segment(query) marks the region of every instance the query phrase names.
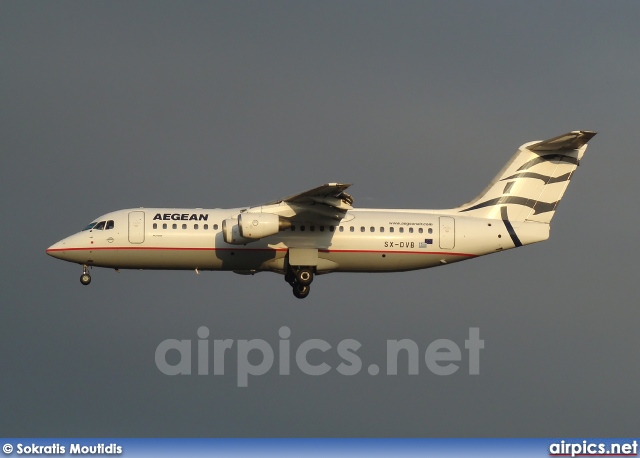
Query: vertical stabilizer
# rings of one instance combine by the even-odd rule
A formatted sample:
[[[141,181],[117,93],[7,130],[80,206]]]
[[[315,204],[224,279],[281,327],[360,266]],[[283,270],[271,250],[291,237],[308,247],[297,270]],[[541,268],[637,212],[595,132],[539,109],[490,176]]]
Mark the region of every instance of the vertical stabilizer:
[[[587,142],[597,133],[589,131],[573,131],[566,134],[543,141],[530,142],[523,145],[483,192],[470,202],[455,210],[473,216],[506,220],[517,222],[531,221],[549,224],[557,207],[587,147]]]

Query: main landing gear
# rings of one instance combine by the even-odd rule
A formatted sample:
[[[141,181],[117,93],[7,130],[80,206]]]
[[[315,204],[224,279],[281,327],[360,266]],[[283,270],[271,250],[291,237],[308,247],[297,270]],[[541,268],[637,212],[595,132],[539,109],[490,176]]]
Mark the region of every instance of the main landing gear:
[[[83,273],[80,278],[80,282],[84,285],[89,285],[91,281],[91,277],[88,272],[87,267],[87,265],[83,265]]]
[[[299,299],[303,299],[307,297],[310,291],[310,284],[312,283],[314,275],[311,267],[304,267],[306,266],[297,267],[291,266],[285,275],[285,279],[292,287],[294,296]]]

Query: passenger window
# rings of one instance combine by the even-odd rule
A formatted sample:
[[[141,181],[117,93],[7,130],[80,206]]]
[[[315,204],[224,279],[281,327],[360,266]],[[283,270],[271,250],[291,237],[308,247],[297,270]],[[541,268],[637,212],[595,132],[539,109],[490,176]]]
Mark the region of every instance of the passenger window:
[[[390,227],[389,231],[392,233],[394,232],[394,227]]]
[[[92,229],[95,230],[103,230],[105,226],[105,221],[101,221]]]
[[[305,226],[303,225],[300,226],[300,231],[304,231],[305,230]]]
[[[320,229],[321,232],[323,232],[325,228],[323,228],[325,227],[321,225],[319,229]]]
[[[106,229],[109,230],[114,228],[114,222],[113,220],[109,220],[106,225]]]
[[[431,228],[429,228],[428,231],[429,234],[432,234],[433,233],[433,229]]]
[[[329,228],[330,232],[334,232],[335,231],[335,227],[334,226],[330,226]]]
[[[419,228],[418,232],[422,234],[423,232],[423,228]]]
[[[182,229],[187,229],[187,224],[182,224]]]
[[[409,228],[409,233],[413,233],[413,228]]]
[[[214,230],[218,230],[218,224],[214,224],[213,227]]]
[[[380,227],[380,232],[383,233],[384,231],[384,227]]]
[[[375,232],[375,228],[374,227],[370,227],[370,232]]]
[[[163,229],[167,229],[167,225],[165,222],[163,225]]]
[[[208,228],[208,224],[204,224],[203,227],[204,230],[207,230]]]
[[[350,227],[350,232],[354,232],[354,230],[355,230],[353,226]]]
[[[296,227],[295,229],[295,225],[292,225],[290,229],[292,230],[290,231],[295,231]]]
[[[404,228],[402,227],[400,227],[399,230],[400,233],[403,233],[404,232]]]
[[[313,226],[310,226],[310,231],[315,231],[315,226],[311,225]]]
[[[173,223],[175,224],[172,224],[172,228],[175,229],[177,229],[177,224]]]
[[[339,229],[340,232],[343,232],[344,231],[344,227],[342,226],[340,226]]]
[[[153,229],[157,229],[157,223],[153,223]]]
[[[198,224],[194,224],[194,229],[197,229],[195,230],[199,229],[199,225]]]
[[[361,232],[365,232],[365,228],[363,225],[360,230]]]

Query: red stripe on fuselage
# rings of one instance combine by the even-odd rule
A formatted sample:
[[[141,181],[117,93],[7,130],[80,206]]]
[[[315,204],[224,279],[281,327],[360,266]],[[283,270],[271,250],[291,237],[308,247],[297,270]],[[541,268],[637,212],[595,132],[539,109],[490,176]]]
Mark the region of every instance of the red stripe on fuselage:
[[[260,252],[267,251],[286,252],[289,248],[222,248],[200,247],[85,247],[83,248],[66,248],[50,249],[46,250],[47,253],[52,252],[75,251],[105,251],[109,250],[114,251],[132,250],[185,251],[239,251]],[[395,254],[414,254],[437,255],[445,255],[469,257],[477,257],[478,255],[465,253],[449,252],[413,251],[377,250],[337,250],[319,249],[318,251],[324,253],[372,253]]]

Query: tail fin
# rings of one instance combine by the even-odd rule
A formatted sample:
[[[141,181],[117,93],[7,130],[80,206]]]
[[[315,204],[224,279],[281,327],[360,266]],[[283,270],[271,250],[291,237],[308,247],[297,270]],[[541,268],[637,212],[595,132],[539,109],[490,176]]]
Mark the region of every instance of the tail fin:
[[[587,147],[587,142],[597,133],[589,131],[574,131],[548,140],[525,143],[482,193],[471,201],[456,209],[461,213],[468,212],[470,216],[508,220],[516,222],[530,221],[550,223],[556,208],[564,193]]]

